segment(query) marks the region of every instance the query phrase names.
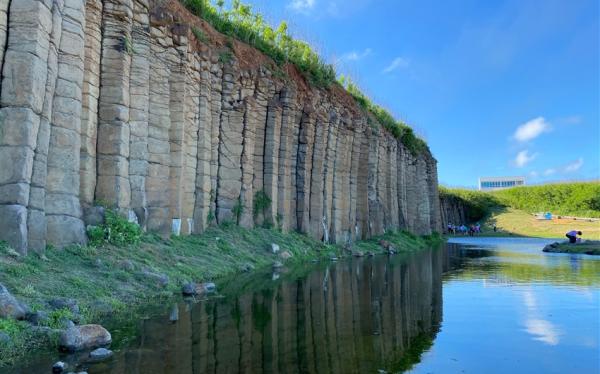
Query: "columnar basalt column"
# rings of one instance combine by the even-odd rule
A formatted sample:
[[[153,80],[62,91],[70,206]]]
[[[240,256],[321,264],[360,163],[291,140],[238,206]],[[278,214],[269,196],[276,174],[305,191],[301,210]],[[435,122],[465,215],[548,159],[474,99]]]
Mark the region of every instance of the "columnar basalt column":
[[[86,0],[85,16],[86,20],[85,37],[84,76],[82,94],[81,133],[80,168],[80,196],[84,211],[93,205],[97,173],[96,166],[96,154],[98,119],[98,105],[100,86],[100,65],[102,45],[102,15],[103,5],[101,0]]]
[[[296,212],[297,226],[299,231],[304,233],[308,232],[310,224],[310,207],[311,185],[312,161],[313,148],[315,140],[314,137],[315,130],[314,126],[313,109],[309,107],[304,109],[301,121],[298,140],[296,177],[297,205]]]
[[[311,162],[312,166],[311,173],[310,202],[310,233],[315,239],[319,240],[323,239],[324,234],[323,221],[324,214],[323,207],[323,197],[324,183],[323,172],[325,164],[326,149],[327,145],[329,124],[329,117],[326,109],[320,108],[316,116],[314,143]]]
[[[129,179],[131,194],[131,201],[130,206],[142,228],[146,228],[148,213],[147,209],[146,180],[148,173],[148,162],[149,158],[148,145],[150,78],[150,39],[148,10],[143,1],[137,0],[134,4],[134,11],[133,24],[131,33],[132,37],[131,73],[129,86],[130,102],[129,121],[130,131],[129,154]]]
[[[83,222],[79,195],[80,191],[79,177],[80,165],[82,90],[84,70],[84,58],[85,0],[67,0],[64,5],[61,36],[58,54],[58,72],[53,103],[53,112],[48,154],[48,168],[46,192],[47,242],[60,248],[73,243],[84,243],[87,239]]]
[[[243,147],[243,140],[244,114],[246,107],[243,102],[239,101],[236,96],[239,82],[238,71],[232,64],[226,64],[223,68],[223,81],[222,104],[219,133],[219,148],[216,210],[217,223],[223,223],[232,221],[236,222],[240,211],[240,196],[242,181],[241,159]]]
[[[49,48],[49,41],[52,24],[51,10],[42,1],[24,0],[11,2],[9,11],[8,28],[8,36],[2,69],[2,82],[0,102],[0,227],[0,238],[23,254],[27,253],[28,243],[27,220],[27,208],[29,202],[33,163],[44,100],[44,96],[48,70],[47,63]],[[2,8],[6,9],[8,4],[3,3]]]
[[[270,100],[268,105],[265,135],[263,178],[264,188],[264,192],[267,198],[270,199],[271,203],[264,219],[268,224],[275,224],[278,213],[278,181],[279,159],[279,147],[281,126],[282,106],[278,98]]]
[[[28,235],[28,248],[40,253],[46,248],[47,229],[46,211],[46,187],[48,167],[47,163],[50,138],[50,133],[54,95],[58,72],[58,53],[62,31],[62,18],[64,2],[55,0],[52,4],[52,26],[47,63],[47,77],[44,98],[43,109],[41,114],[33,167],[27,219]]]
[[[101,75],[99,105],[99,115],[97,157],[97,182],[95,194],[96,199],[114,208],[126,210],[130,205],[129,161],[130,127],[129,122],[130,110],[130,75],[132,47],[131,40],[131,35],[133,15],[133,0],[106,0],[104,4],[103,13]]]
[[[211,193],[211,159],[212,155],[211,146],[212,127],[211,110],[211,82],[210,63],[208,53],[202,54],[200,82],[198,117],[198,141],[196,177],[196,193],[194,211],[194,233],[202,233],[207,227],[211,201],[210,197]]]

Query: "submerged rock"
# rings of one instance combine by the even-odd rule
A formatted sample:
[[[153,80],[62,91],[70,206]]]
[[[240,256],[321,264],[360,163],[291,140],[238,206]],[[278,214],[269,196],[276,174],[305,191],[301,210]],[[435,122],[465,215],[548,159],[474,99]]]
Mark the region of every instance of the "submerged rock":
[[[30,312],[29,307],[25,304],[17,300],[8,290],[4,285],[0,284],[0,318],[4,318],[25,319]]]
[[[59,345],[61,349],[71,352],[100,347],[108,345],[112,342],[111,334],[103,327],[99,325],[91,324],[89,325],[73,326],[63,331],[60,336]]]
[[[104,348],[99,348],[90,352],[89,356],[92,360],[97,361],[103,360],[109,358],[113,356],[113,352],[111,350]]]

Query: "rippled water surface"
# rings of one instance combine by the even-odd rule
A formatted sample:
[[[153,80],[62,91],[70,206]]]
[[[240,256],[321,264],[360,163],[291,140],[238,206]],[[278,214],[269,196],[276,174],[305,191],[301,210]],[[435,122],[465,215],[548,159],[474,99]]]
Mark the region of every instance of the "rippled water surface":
[[[380,371],[426,373],[600,373],[600,259],[585,255],[546,254],[540,250],[548,241],[535,239],[489,238],[456,238],[443,247],[405,255],[356,259],[331,263],[310,264],[277,272],[240,276],[220,283],[220,296],[204,300],[179,302],[125,328],[115,329],[115,356],[107,363],[79,365],[91,373],[376,373]],[[16,373],[49,372],[50,364],[60,357],[44,355],[33,359]],[[81,357],[61,357],[75,365]]]

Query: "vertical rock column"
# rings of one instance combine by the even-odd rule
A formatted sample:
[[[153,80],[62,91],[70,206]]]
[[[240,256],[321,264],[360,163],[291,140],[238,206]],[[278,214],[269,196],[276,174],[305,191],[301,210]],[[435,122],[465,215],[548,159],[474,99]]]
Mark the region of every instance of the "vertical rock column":
[[[211,131],[212,127],[211,108],[211,83],[210,64],[207,53],[202,55],[200,78],[198,110],[197,160],[196,175],[196,186],[194,212],[194,233],[201,233],[206,229],[208,222],[208,216],[210,211],[211,195]]]
[[[314,135],[315,133],[313,113],[313,108],[305,108],[302,116],[298,140],[296,177],[297,205],[296,212],[297,226],[300,232],[308,233],[310,224],[310,207],[311,185],[312,161],[313,148],[315,140]]]
[[[367,194],[368,198],[369,216],[368,231],[370,236],[378,235],[383,233],[383,212],[379,198],[378,187],[380,185],[379,178],[383,177],[379,174],[379,164],[380,158],[379,153],[381,148],[379,143],[382,135],[374,133],[369,139],[368,166],[368,190]]]
[[[241,207],[240,202],[240,196],[242,181],[241,159],[243,146],[243,133],[245,104],[236,99],[237,87],[238,82],[237,71],[231,64],[224,65],[223,76],[222,106],[219,136],[219,147],[216,214],[218,224],[232,220],[237,222]]]
[[[367,237],[369,232],[369,201],[368,197],[369,161],[369,139],[371,128],[366,124],[364,124],[362,132],[357,134],[358,140],[359,153],[357,179],[357,190],[356,194],[357,206],[356,210],[357,232],[357,239],[362,239]]]
[[[169,139],[170,117],[169,105],[170,101],[169,76],[170,72],[169,63],[169,50],[164,47],[170,42],[159,27],[151,27],[152,40],[150,53],[155,57],[151,59],[150,72],[150,83],[148,137],[148,175],[146,179],[146,192],[148,211],[148,217],[147,226],[148,230],[155,230],[164,235],[170,234],[171,226],[169,211],[169,180],[170,150]]]
[[[8,37],[2,70],[2,83],[0,99],[0,197],[0,239],[5,241],[18,251],[25,254],[28,246],[27,219],[27,208],[29,201],[31,179],[41,113],[43,108],[45,88],[47,77],[47,62],[49,46],[49,36],[52,24],[51,11],[43,1],[28,0],[12,1],[9,12],[10,16],[8,22]],[[6,9],[7,5],[3,0],[2,8]]]
[[[350,233],[349,241],[355,241],[359,235],[359,228],[357,214],[359,203],[359,199],[357,195],[358,189],[358,179],[360,155],[360,147],[362,126],[362,122],[360,118],[353,118],[354,128],[351,134],[350,156],[349,157],[350,162],[349,193],[347,197],[349,205],[348,214],[348,229]]]
[[[182,168],[183,168],[184,152],[183,147],[184,143],[185,121],[185,77],[184,56],[178,56],[177,60],[172,69],[171,75],[169,79],[170,95],[169,109],[170,113],[169,143],[170,153],[169,182],[170,212],[169,214],[172,219],[172,234],[179,235],[181,231],[183,179]]]
[[[326,150],[328,127],[328,115],[322,109],[316,113],[314,136],[313,143],[313,150],[310,161],[312,165],[310,183],[310,210],[309,219],[310,221],[309,232],[312,237],[318,240],[323,238],[324,232],[322,223],[323,221],[323,173]]]
[[[414,229],[414,232],[419,235],[426,235],[431,234],[430,217],[431,212],[429,190],[427,176],[427,165],[423,155],[421,154],[416,159],[416,181],[417,203],[417,216],[416,225]]]
[[[100,85],[100,63],[102,39],[101,29],[102,25],[102,9],[103,5],[101,0],[87,0],[85,14],[86,19],[85,40],[84,77],[83,83],[82,98],[81,129],[80,172],[80,197],[84,210],[93,205],[96,182],[96,154],[98,119],[98,105]]]
[[[183,183],[182,210],[182,223],[181,234],[191,234],[194,230],[194,213],[196,198],[196,179],[198,164],[198,148],[199,108],[201,77],[201,64],[199,55],[190,51],[186,53],[187,57],[185,95],[185,114],[184,118],[185,122],[185,127],[183,143],[184,159],[182,183]]]
[[[48,53],[47,68],[47,76],[44,99],[43,110],[41,115],[34,160],[27,221],[28,231],[28,248],[40,253],[46,248],[47,227],[46,212],[46,187],[48,168],[47,162],[50,137],[50,122],[52,118],[53,102],[58,72],[58,53],[62,30],[62,18],[64,2],[55,0],[52,5],[52,28]]]
[[[399,212],[398,197],[399,193],[398,188],[398,172],[397,157],[399,141],[394,138],[390,138],[390,150],[388,162],[389,168],[389,187],[390,194],[388,200],[390,215],[390,224],[392,229],[397,230],[399,229]]]
[[[334,177],[336,153],[338,140],[338,130],[340,121],[338,113],[333,109],[330,114],[327,138],[327,143],[322,176],[323,180],[323,214],[322,218],[323,234],[323,240],[328,243],[332,241],[333,237],[331,230],[331,225],[333,213],[333,199]]]
[[[0,0],[0,73],[2,72],[2,68],[4,57],[8,27],[8,11],[10,3],[10,0]]]
[[[291,208],[291,158],[296,156],[292,154],[293,127],[295,120],[294,95],[295,91],[292,89],[284,89],[281,94],[281,99],[283,107],[279,149],[278,176],[278,185],[277,224],[281,226],[282,230],[287,231],[291,224],[292,213]]]
[[[264,173],[264,192],[271,202],[269,209],[264,218],[265,222],[275,225],[277,216],[278,196],[279,144],[280,140],[281,122],[282,109],[281,104],[278,99],[273,99],[268,105],[265,135],[264,152],[264,165],[263,169]]]
[[[257,121],[257,104],[254,97],[247,97],[244,102],[245,108],[243,126],[243,149],[240,163],[242,168],[242,182],[240,194],[240,208],[242,209],[238,222],[240,226],[247,228],[253,227],[253,203],[254,193],[253,189],[254,161],[255,144]]]
[[[131,56],[133,52],[131,31],[133,14],[133,0],[105,0],[103,14],[103,29],[101,71],[101,83],[99,103],[99,118],[97,152],[97,182],[95,194],[96,199],[112,207],[122,210],[130,208],[129,158],[130,129],[129,124],[130,108],[130,78]]]
[[[48,155],[48,168],[46,194],[47,239],[50,244],[61,247],[74,243],[84,243],[86,239],[79,197],[80,181],[80,162],[82,91],[84,70],[85,0],[68,0],[64,3],[61,38],[58,57],[58,75],[53,103],[53,113]]]
[[[130,105],[129,114],[130,137],[129,142],[129,179],[131,194],[130,207],[134,212],[141,227],[146,228],[147,216],[146,178],[148,174],[148,162],[149,158],[148,145],[150,73],[150,42],[148,10],[144,1],[138,0],[134,4],[134,13],[133,24],[131,33],[132,43],[131,72],[129,82],[129,101]]]

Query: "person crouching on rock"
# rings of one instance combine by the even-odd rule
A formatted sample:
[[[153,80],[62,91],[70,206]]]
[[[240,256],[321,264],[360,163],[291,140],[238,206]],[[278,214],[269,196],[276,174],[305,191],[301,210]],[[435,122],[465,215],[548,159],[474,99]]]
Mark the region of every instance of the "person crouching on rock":
[[[581,236],[583,232],[579,231],[573,230],[566,233],[566,237],[568,238],[570,243],[576,243],[577,241],[577,235]]]

